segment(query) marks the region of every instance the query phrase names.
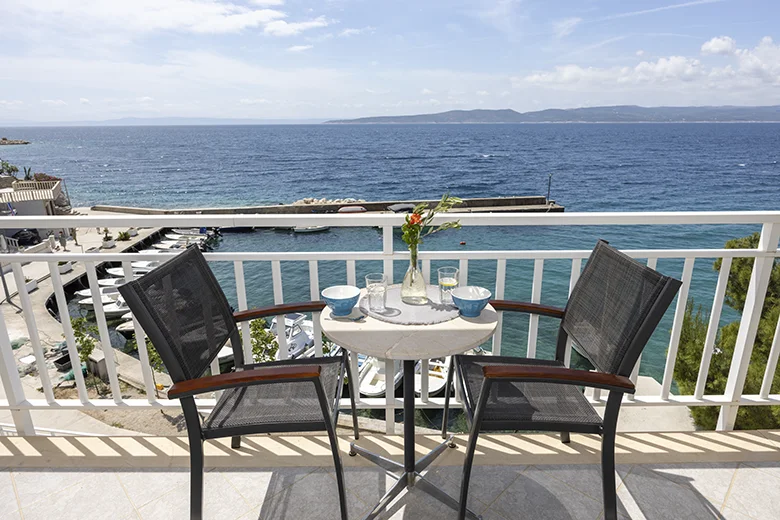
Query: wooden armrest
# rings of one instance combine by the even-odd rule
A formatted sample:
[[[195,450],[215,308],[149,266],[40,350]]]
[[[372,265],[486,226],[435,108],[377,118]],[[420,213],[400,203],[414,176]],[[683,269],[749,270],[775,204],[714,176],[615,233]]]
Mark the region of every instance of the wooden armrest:
[[[630,393],[635,393],[635,385],[628,377],[606,373],[571,369],[563,367],[532,365],[488,365],[483,367],[483,374],[486,379],[504,379],[572,384],[611,390],[618,390]]]
[[[521,312],[541,315],[559,318],[563,318],[564,314],[564,309],[551,306],[527,302],[503,300],[491,300],[490,303],[496,311],[504,311]]]
[[[262,382],[301,379],[299,380],[315,379],[320,376],[321,368],[317,366],[283,366],[279,367],[263,367],[254,369],[203,377],[177,382],[167,392],[168,398],[175,399],[218,390]]]
[[[314,301],[310,302],[304,302],[284,304],[257,308],[244,311],[238,311],[233,314],[235,321],[240,322],[265,317],[284,315],[288,313],[292,313],[297,312],[301,313],[321,311],[326,305],[324,301]]]

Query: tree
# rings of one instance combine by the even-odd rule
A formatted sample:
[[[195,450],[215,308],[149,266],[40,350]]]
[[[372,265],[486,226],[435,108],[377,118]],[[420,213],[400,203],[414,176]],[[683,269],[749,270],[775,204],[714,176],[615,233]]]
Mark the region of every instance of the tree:
[[[81,370],[81,366],[87,364],[90,356],[96,347],[98,330],[96,326],[89,324],[85,317],[79,318],[71,318],[71,324],[79,356],[79,364],[78,369]],[[97,382],[94,386],[95,391],[99,393]],[[75,366],[73,369],[76,370]]]
[[[279,346],[275,335],[269,330],[267,330],[267,323],[263,318],[250,321],[250,336],[252,352],[254,358],[254,362],[259,363],[271,361],[275,361],[277,357]]]
[[[5,175],[10,175],[15,177],[15,175],[19,170],[17,166],[11,164],[6,161],[0,161],[0,174]]]
[[[682,394],[693,394],[701,361],[704,341],[707,331],[709,316],[690,298],[686,308],[674,376]],[[770,277],[770,282],[754,345],[743,392],[747,394],[759,394],[780,312],[780,263],[775,261]],[[738,320],[722,326],[718,333],[705,387],[705,394],[722,395],[725,391],[740,324]],[[743,310],[754,261],[750,258],[735,258],[732,263],[725,295],[725,303],[739,312]],[[780,428],[780,406],[744,406],[739,408],[735,428],[744,429]],[[719,407],[691,407],[691,414],[697,426],[702,429],[714,429],[717,422]],[[759,241],[759,233],[731,240],[726,243],[726,249],[755,248]],[[776,393],[780,387],[780,376],[775,373],[771,390]],[[719,258],[714,264],[714,269],[719,271],[723,262]]]
[[[25,167],[23,168],[24,172],[24,179],[22,180],[29,181],[33,180],[33,178],[32,171],[30,167]]]

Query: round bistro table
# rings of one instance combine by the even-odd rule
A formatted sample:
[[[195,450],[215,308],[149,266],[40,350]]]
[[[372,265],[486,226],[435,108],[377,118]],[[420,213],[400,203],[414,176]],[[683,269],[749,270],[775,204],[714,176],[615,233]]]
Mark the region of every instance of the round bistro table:
[[[333,342],[350,351],[354,355],[360,353],[378,358],[403,361],[404,459],[402,464],[371,452],[351,443],[350,455],[361,455],[394,475],[398,480],[367,515],[364,520],[374,519],[397,496],[403,491],[415,486],[457,511],[459,507],[458,501],[425,479],[421,473],[452,443],[452,436],[419,460],[415,460],[414,414],[415,404],[415,391],[414,386],[416,361],[426,359],[439,358],[462,353],[481,344],[491,337],[496,329],[498,314],[489,304],[477,318],[465,318],[461,316],[446,322],[428,325],[404,325],[387,322],[368,316],[356,321],[362,314],[356,306],[351,315],[345,318],[333,317],[329,308],[323,310],[320,317],[322,331]],[[468,510],[467,516],[472,519],[479,519],[477,515]],[[361,299],[365,294],[365,288],[361,292]]]

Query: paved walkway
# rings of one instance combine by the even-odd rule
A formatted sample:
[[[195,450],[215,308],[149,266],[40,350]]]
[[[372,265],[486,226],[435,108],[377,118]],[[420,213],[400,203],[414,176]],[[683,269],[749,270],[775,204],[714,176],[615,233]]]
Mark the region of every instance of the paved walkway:
[[[0,472],[0,519],[29,520],[188,519],[189,495],[186,438],[45,438],[31,439],[0,437],[0,465],[13,466]],[[776,432],[699,433],[671,434],[628,434],[618,437],[618,494],[620,519],[780,519],[780,435]],[[205,519],[210,520],[329,520],[339,518],[336,481],[325,436],[260,436],[246,438],[242,450],[231,450],[228,443],[207,442],[207,473],[205,479]],[[596,436],[572,435],[572,445],[563,446],[554,435],[489,435],[479,442],[470,495],[470,507],[487,520],[541,519],[601,519],[603,515]],[[345,457],[349,519],[358,519],[368,512],[393,481],[360,458]],[[393,502],[382,519],[455,519],[455,512],[415,490]],[[464,438],[460,437],[457,450],[448,450],[425,477],[454,496],[459,490]],[[372,448],[384,446],[388,456],[398,459],[403,440],[397,436],[368,436],[359,442]],[[428,447],[438,439],[418,436],[418,443]],[[346,449],[348,439],[341,438],[341,447]]]

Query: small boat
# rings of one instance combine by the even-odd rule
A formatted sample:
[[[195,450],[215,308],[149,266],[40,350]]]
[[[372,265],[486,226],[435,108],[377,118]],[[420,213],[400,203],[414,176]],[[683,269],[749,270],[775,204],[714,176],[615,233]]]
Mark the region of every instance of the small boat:
[[[116,302],[117,298],[119,297],[119,293],[101,294],[101,305],[107,305]],[[94,308],[94,300],[91,296],[78,301],[78,304],[84,307],[89,308]]]
[[[127,313],[122,315],[121,318],[121,319],[126,321],[128,320],[132,320],[133,317],[132,312],[127,312]]]
[[[121,297],[109,304],[103,306],[103,311],[106,316],[112,318],[121,316],[127,313],[131,309]]]
[[[117,287],[126,283],[123,277],[116,278],[102,279],[98,280],[99,286],[104,287]]]
[[[134,321],[126,321],[116,327],[116,331],[121,334],[127,338],[131,337],[135,334],[134,325]]]
[[[134,261],[130,263],[134,271],[151,270],[162,265],[163,261]]]
[[[388,205],[387,209],[395,213],[411,213],[416,206],[410,203],[400,203],[396,204]]]
[[[107,268],[106,273],[110,275],[115,277],[120,278],[124,276],[124,267],[116,267],[114,268]],[[153,270],[153,268],[140,268],[133,267],[132,270],[133,274],[137,277],[147,274]]]
[[[182,235],[206,237],[212,234],[207,228],[173,228],[171,233]]]
[[[297,226],[293,228],[293,233],[314,233],[323,232],[328,230],[331,228],[328,226]]]
[[[358,389],[361,395],[367,397],[383,397],[386,393],[385,370],[385,362],[373,357],[366,357],[361,364],[359,359]],[[397,360],[393,362],[394,370],[394,390],[399,387],[403,379],[403,374],[402,363]]]
[[[98,294],[118,294],[118,288],[113,286],[111,287],[98,287]],[[92,292],[91,289],[84,289],[75,292],[74,294],[83,298],[88,298],[92,296]]]
[[[357,205],[352,205],[354,206],[343,206],[337,210],[337,213],[363,213],[367,211],[365,207]]]
[[[204,235],[187,235],[172,233],[166,233],[165,238],[169,240],[181,241],[183,240],[193,242],[201,242],[206,240],[208,238]]]
[[[187,248],[191,243],[186,241],[181,241],[165,240],[151,245],[153,248],[161,250],[182,250]]]
[[[300,356],[310,347],[314,345],[313,332],[313,325],[312,321],[306,319],[306,315],[298,313],[285,314],[285,321],[286,341],[288,348],[288,358],[293,359]],[[276,317],[271,320],[268,330],[276,335]]]
[[[428,363],[428,395],[432,397],[438,396],[444,393],[450,365],[450,357],[443,358],[431,359]],[[420,396],[422,392],[422,363],[418,363],[415,368],[415,395]]]
[[[222,233],[246,233],[253,232],[255,228],[250,226],[233,226],[229,227],[220,227],[219,230]]]

